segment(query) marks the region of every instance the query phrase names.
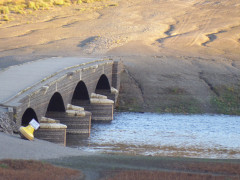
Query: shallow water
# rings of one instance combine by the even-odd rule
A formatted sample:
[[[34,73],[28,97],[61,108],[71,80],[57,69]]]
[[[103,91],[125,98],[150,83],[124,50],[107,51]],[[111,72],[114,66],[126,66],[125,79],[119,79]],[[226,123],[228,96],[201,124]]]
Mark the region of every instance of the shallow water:
[[[80,140],[77,144],[73,145],[85,151],[107,153],[119,153],[160,156],[174,156],[189,157],[212,158],[240,158],[240,116],[214,115],[179,115],[165,114],[143,113],[116,113],[114,116],[114,120],[110,123],[104,123],[94,124],[93,123],[90,138]]]

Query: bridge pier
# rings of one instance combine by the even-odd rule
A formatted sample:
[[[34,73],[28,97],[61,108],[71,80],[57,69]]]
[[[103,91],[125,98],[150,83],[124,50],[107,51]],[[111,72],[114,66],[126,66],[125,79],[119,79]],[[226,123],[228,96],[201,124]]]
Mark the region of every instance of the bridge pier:
[[[96,90],[96,94],[98,94],[102,95],[107,96],[107,98],[113,101],[114,101],[114,107],[116,105],[119,92],[118,91],[118,90],[113,87],[111,87],[110,91],[102,90],[100,89]]]
[[[91,127],[91,113],[87,111],[80,107],[76,107],[76,106],[73,108],[78,108],[78,110],[69,108],[65,111],[67,112],[56,112],[50,111],[46,113],[46,115],[47,117],[59,120],[61,123],[67,125],[67,139],[69,134],[76,134],[85,135],[89,136]]]
[[[108,97],[103,95],[92,93],[90,99],[90,101],[76,100],[73,101],[74,105],[81,106],[83,106],[86,110],[91,112],[92,114],[92,120],[95,121],[113,121],[114,101],[106,98]]]
[[[67,138],[70,139],[74,136],[90,136],[91,120],[100,121],[109,121],[113,120],[113,112],[118,95],[118,91],[120,86],[120,75],[122,67],[121,61],[113,61],[112,59],[84,58],[71,57],[63,58],[60,57],[56,58],[50,58],[39,61],[28,63],[18,66],[11,67],[1,72],[0,80],[2,85],[0,89],[0,106],[8,109],[11,119],[18,127],[27,125],[34,117],[41,125],[39,130],[35,132],[37,137],[51,141],[51,139],[58,139],[54,135],[59,136],[64,145]],[[43,117],[57,119],[50,122],[41,121]],[[67,107],[68,103],[84,107],[85,110],[78,107]],[[60,123],[64,125],[59,127]],[[67,129],[63,126],[67,125]]]
[[[34,136],[39,139],[45,140],[51,142],[65,146],[66,146],[66,132],[67,126],[63,124],[60,124],[58,120],[51,119],[43,117],[40,122],[40,126],[38,130],[36,132],[35,130]]]

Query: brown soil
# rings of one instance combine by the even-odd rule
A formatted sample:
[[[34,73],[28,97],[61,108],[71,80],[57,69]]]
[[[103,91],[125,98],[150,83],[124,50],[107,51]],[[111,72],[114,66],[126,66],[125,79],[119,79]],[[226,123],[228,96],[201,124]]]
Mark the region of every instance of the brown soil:
[[[118,155],[102,154],[100,155],[96,155],[84,157],[85,156],[77,157],[73,157],[50,161],[50,163],[67,167],[80,169],[83,173],[86,172],[86,178],[93,180],[138,180],[196,180],[200,179],[219,180],[240,180],[240,160],[229,160],[223,159],[219,160],[215,159],[198,159],[192,158],[170,157],[146,156],[130,156]]]
[[[156,179],[157,180],[161,179],[166,180],[174,180],[172,179],[181,180],[207,180],[205,179],[212,180],[240,180],[240,168],[239,164],[227,163],[193,162],[183,162],[185,161],[179,162],[173,162],[164,162],[167,164],[162,165],[162,170],[149,171],[145,170],[123,170],[107,171],[103,173],[105,177],[102,179],[111,180],[152,180]]]
[[[35,161],[25,160],[1,160],[0,163],[0,180],[42,180],[46,179],[63,180],[70,180],[83,179],[83,175],[80,171],[66,168],[57,167],[47,163]]]
[[[233,175],[227,176],[229,175],[220,175],[202,174],[195,173],[179,172],[169,172],[149,171],[139,171],[135,170],[137,171],[116,171],[114,174],[112,171],[110,176],[105,180],[239,180],[239,176]]]

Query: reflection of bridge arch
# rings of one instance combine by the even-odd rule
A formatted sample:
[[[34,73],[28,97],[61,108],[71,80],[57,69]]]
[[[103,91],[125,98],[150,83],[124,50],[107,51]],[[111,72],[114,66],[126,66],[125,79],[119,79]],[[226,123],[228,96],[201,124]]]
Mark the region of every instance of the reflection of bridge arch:
[[[31,108],[27,108],[24,113],[22,117],[21,124],[21,125],[26,126],[29,124],[29,123],[33,118],[38,121],[37,115],[36,115],[35,111]]]

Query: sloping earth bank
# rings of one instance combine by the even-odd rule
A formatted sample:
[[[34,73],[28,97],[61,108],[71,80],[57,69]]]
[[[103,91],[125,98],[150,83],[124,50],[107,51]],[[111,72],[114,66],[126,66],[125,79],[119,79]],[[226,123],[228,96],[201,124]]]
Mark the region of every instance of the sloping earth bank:
[[[240,73],[239,66],[237,66],[230,60],[219,60],[188,57],[177,57],[171,56],[138,57],[125,57],[124,59],[125,69],[122,74],[120,96],[119,101],[120,109],[136,111],[143,111],[183,113],[214,113],[239,114],[240,112],[239,105],[240,107]]]

